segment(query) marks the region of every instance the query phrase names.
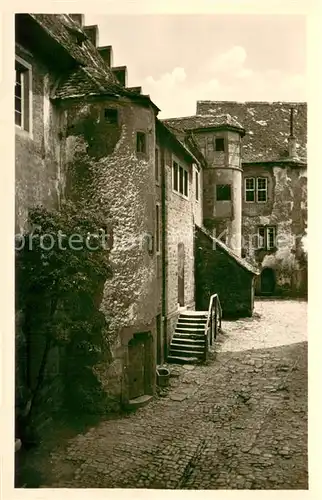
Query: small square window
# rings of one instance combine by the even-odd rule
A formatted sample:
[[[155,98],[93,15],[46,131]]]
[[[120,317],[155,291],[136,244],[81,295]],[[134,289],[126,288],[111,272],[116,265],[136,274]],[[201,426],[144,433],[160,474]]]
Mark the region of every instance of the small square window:
[[[216,151],[225,151],[225,143],[224,138],[216,138],[215,141],[215,147]]]
[[[112,124],[117,124],[118,120],[118,113],[117,109],[106,108],[104,111],[104,115],[105,119],[106,122]]]
[[[231,200],[231,185],[217,185],[216,188],[216,197],[217,201],[227,201]]]
[[[145,154],[147,149],[146,146],[146,134],[142,132],[137,132],[137,152],[139,153],[143,153]]]

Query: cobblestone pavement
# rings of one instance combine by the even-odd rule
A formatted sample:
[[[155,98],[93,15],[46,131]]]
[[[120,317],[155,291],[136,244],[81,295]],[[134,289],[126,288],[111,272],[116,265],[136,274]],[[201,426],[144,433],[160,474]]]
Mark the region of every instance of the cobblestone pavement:
[[[71,439],[64,450],[58,449],[52,453],[51,462],[53,481],[48,479],[44,487],[103,488],[242,489],[307,489],[307,372],[306,303],[297,301],[256,301],[256,313],[254,319],[223,323],[223,333],[219,337],[215,347],[216,352],[205,366],[172,366],[171,387],[167,394],[157,398],[147,406],[119,419],[104,421],[84,434]]]

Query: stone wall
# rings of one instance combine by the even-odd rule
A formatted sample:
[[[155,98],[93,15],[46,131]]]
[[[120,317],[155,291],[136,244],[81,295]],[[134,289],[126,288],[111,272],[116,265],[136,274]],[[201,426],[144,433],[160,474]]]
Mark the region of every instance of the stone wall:
[[[49,98],[51,90],[56,80],[55,76],[36,58],[23,47],[16,45],[16,54],[27,63],[32,65],[32,104],[31,133],[25,131],[16,126],[15,147],[15,154],[16,176],[15,183],[16,195],[15,199],[16,205],[16,232],[21,233],[26,227],[29,209],[38,204],[42,204],[47,207],[57,207],[61,196],[61,184],[63,175],[61,171],[60,152],[60,142],[59,135],[61,123],[61,113],[51,105]]]
[[[251,261],[262,269],[267,267],[274,270],[276,279],[275,295],[305,295],[307,291],[307,255],[306,242],[307,220],[307,180],[306,169],[302,168],[289,166],[281,167],[277,165],[272,167],[261,165],[246,165],[244,169],[244,176],[265,176],[268,180],[268,203],[254,203],[248,204],[243,201],[243,246],[246,258]],[[259,225],[271,225],[276,227],[276,248],[270,251],[257,249],[255,235]],[[260,277],[257,281],[257,291],[260,292]]]
[[[166,290],[167,302],[166,306],[167,312],[167,339],[170,343],[174,331],[176,322],[179,314],[178,307],[178,245],[183,242],[184,248],[184,306],[192,310],[195,306],[194,261],[194,212],[200,211],[200,207],[195,208],[198,202],[195,201],[195,189],[193,179],[193,171],[192,164],[187,163],[182,157],[173,155],[170,149],[165,149],[165,176],[166,198]],[[177,161],[179,164],[188,169],[189,173],[189,195],[188,199],[173,191],[172,186],[172,164],[173,160]]]
[[[253,311],[253,275],[242,267],[218,245],[214,246],[213,240],[197,227],[195,235],[196,241],[195,245],[196,251],[195,259],[196,265],[196,306],[197,310],[208,310],[210,297],[212,294],[217,293],[221,303],[224,317],[234,317],[251,316]]]
[[[96,368],[106,391],[117,406],[120,402],[126,403],[126,385],[131,382],[126,381],[127,344],[135,333],[148,332],[152,335],[151,357],[155,366],[155,319],[160,310],[161,290],[161,281],[157,277],[157,258],[152,238],[155,234],[156,186],[154,174],[155,146],[155,120],[154,111],[150,108],[133,104],[125,99],[112,101],[104,100],[89,102],[80,102],[66,109],[67,128],[66,143],[66,162],[68,170],[67,194],[79,200],[82,196],[94,203],[103,204],[112,220],[113,232],[113,244],[110,255],[113,277],[106,284],[101,308],[110,319],[109,338],[113,359],[109,366],[103,364]],[[146,133],[147,148],[145,153],[136,153],[137,131]],[[107,109],[114,109],[117,114],[116,123],[110,123],[105,117]]]
[[[50,99],[50,94],[56,80],[56,76],[28,50],[16,43],[16,55],[31,66],[31,126],[28,132],[15,126],[15,235],[21,234],[28,229],[28,213],[30,209],[40,204],[47,208],[58,208],[61,199],[64,182],[64,173],[61,166],[61,143],[60,134],[62,117],[60,111],[52,106]],[[29,345],[29,362],[26,356],[26,341],[22,327],[24,319],[21,310],[16,310],[16,356],[17,360],[16,387],[16,394],[17,416],[30,396],[30,389],[34,388],[37,382],[37,377],[45,345],[45,336],[40,334],[32,336]],[[63,381],[61,375],[61,351],[55,347],[49,353],[44,385],[42,389],[40,399],[41,403],[35,415],[38,432],[50,421],[50,414],[61,407],[63,396]],[[25,378],[29,371],[29,381]]]

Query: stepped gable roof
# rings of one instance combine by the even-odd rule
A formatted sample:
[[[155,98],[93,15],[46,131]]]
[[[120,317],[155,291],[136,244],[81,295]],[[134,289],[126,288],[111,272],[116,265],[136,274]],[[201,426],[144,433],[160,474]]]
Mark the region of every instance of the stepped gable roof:
[[[75,67],[62,77],[53,95],[53,99],[64,99],[94,95],[101,95],[126,96],[132,99],[150,101],[153,106],[158,109],[150,100],[149,96],[141,95],[120,85],[112,71],[105,62],[97,49],[88,38],[84,30],[67,14],[29,14],[53,40],[62,46],[69,55],[75,62]]]
[[[303,102],[265,102],[205,101],[197,101],[197,115],[188,117],[166,119],[165,123],[174,127],[186,130],[212,127],[218,117],[227,114],[232,118],[232,124],[235,120],[244,127],[246,134],[242,141],[243,163],[285,161],[288,157],[288,139],[290,132],[290,108],[294,107],[294,133],[297,143],[297,151],[299,158],[299,163],[306,163],[307,125],[307,104]]]
[[[220,240],[214,237],[208,230],[203,227],[196,225],[197,229],[198,229],[204,233],[208,238],[215,242],[218,247],[222,250],[241,267],[246,270],[246,271],[255,275],[259,275],[260,271],[244,259],[240,257],[236,254],[225,244]]]

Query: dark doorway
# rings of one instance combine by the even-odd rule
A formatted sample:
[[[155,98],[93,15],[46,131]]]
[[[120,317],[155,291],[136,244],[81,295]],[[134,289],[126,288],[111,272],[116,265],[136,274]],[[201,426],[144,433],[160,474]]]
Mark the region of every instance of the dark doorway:
[[[145,394],[145,340],[143,336],[139,335],[135,335],[128,344],[129,368],[128,366],[129,388],[129,399],[137,398]]]
[[[274,293],[275,287],[275,273],[273,269],[269,268],[264,268],[261,274],[260,289],[262,295],[271,295]]]
[[[181,307],[184,306],[184,273],[185,255],[184,244],[179,242],[178,247],[178,302]]]

